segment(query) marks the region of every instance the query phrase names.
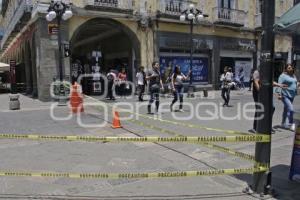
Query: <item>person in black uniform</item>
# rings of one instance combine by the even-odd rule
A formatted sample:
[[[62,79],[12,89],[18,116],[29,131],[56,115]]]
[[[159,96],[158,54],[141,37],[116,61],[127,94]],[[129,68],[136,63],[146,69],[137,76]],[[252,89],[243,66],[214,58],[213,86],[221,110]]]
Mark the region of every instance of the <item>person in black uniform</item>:
[[[160,91],[164,89],[162,81],[161,76],[159,69],[159,63],[155,61],[155,62],[152,63],[152,70],[148,72],[148,76],[146,78],[149,82],[150,98],[148,106],[148,114],[153,114],[151,111],[151,107],[153,102],[155,101],[156,108],[156,112],[158,112],[159,108],[159,97]]]

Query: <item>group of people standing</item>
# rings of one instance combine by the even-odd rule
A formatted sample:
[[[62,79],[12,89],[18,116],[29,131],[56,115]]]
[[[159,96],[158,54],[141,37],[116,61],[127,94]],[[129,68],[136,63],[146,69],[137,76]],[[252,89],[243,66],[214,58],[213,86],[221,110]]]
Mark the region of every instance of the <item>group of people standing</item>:
[[[272,86],[276,88],[275,93],[280,101],[281,100],[284,106],[284,110],[282,116],[282,127],[295,130],[295,126],[293,118],[294,109],[293,104],[294,99],[297,94],[297,88],[300,86],[294,73],[294,68],[291,64],[287,64],[284,71],[280,76],[278,83],[274,81]],[[152,105],[155,101],[155,111],[158,112],[160,103],[160,92],[164,90],[164,88],[160,71],[160,66],[158,62],[152,62],[152,69],[146,73],[142,65],[136,75],[137,80],[138,96],[138,101],[144,101],[143,97],[147,84],[149,87],[149,95],[150,93],[149,103],[147,107],[148,114],[152,114]],[[184,75],[180,70],[180,66],[175,66],[174,70],[170,77],[170,88],[173,94],[173,99],[170,105],[170,111],[173,112],[173,106],[179,99],[179,112],[183,112],[183,98],[184,86],[183,84],[185,80],[189,79],[191,71],[188,75]],[[121,96],[126,94],[124,92],[127,86],[127,75],[124,68],[117,74],[113,69],[107,74],[108,82],[108,98],[114,100],[112,89],[116,79],[119,83]],[[230,99],[230,93],[234,76],[231,67],[225,67],[224,72],[221,76],[220,81],[222,82],[221,89],[221,95],[224,101],[223,106],[231,107],[229,106]],[[256,110],[259,110],[258,105],[259,100],[258,98],[261,87],[259,70],[254,70],[250,79],[253,86],[253,98],[256,105]],[[257,132],[257,120],[259,117],[259,113],[255,112],[255,119],[253,125],[253,131]],[[273,105],[273,114],[276,108]]]
[[[277,96],[278,100],[282,101],[284,107],[282,117],[281,127],[285,129],[289,129],[293,131],[295,130],[295,125],[293,117],[294,111],[293,103],[295,98],[297,94],[297,90],[299,86],[299,83],[296,78],[293,65],[287,64],[284,69],[283,73],[279,76],[278,83],[273,80],[273,86],[275,89],[274,95]],[[253,70],[251,73],[249,90],[251,90],[251,85],[253,85],[253,99],[256,105],[256,111],[253,124],[253,128],[250,132],[257,132],[257,123],[261,113],[258,112],[259,108],[259,94],[261,89],[261,85],[260,76],[259,70]],[[233,86],[232,84],[234,75],[233,76],[232,68],[226,66],[223,73],[220,78],[221,84],[222,82],[221,89],[221,95],[224,101],[223,107],[224,106],[230,107],[229,103],[230,99],[230,93]],[[272,113],[273,115],[275,111],[274,103]]]
[[[152,65],[152,70],[149,71],[147,75],[146,74],[143,67],[142,66],[136,76],[138,81],[139,95],[139,101],[143,101],[143,100],[142,96],[145,90],[145,86],[149,81],[149,88],[150,96],[149,103],[147,108],[148,114],[153,114],[152,111],[152,105],[155,101],[155,111],[158,112],[159,110],[160,99],[159,98],[160,92],[164,90],[164,86],[162,82],[162,79],[160,71],[160,67],[158,62],[153,62]],[[178,98],[180,100],[179,111],[183,113],[183,93],[184,91],[183,82],[189,78],[189,75],[185,76],[181,71],[179,66],[175,66],[174,71],[171,76],[170,79],[170,86],[172,90],[174,98],[170,106],[170,111],[173,112],[173,108],[174,104],[178,101]]]
[[[136,75],[137,82],[138,100],[141,102],[145,101],[143,97],[145,92],[146,86],[150,85],[149,86],[149,95],[150,93],[149,103],[147,108],[148,114],[153,114],[151,108],[153,103],[155,102],[155,111],[158,112],[160,103],[160,92],[164,90],[164,86],[162,82],[162,79],[160,71],[160,66],[158,62],[152,62],[152,68],[149,72],[145,73],[145,69],[142,65],[139,69]],[[189,78],[190,72],[187,76],[182,73],[179,66],[175,66],[174,70],[170,77],[170,88],[172,91],[174,97],[170,106],[170,110],[172,113],[174,104],[179,100],[180,102],[179,108],[179,112],[183,112],[183,93],[184,91],[183,82]],[[121,96],[126,96],[125,91],[129,88],[125,88],[128,86],[127,79],[127,75],[124,67],[119,74],[116,70],[112,70],[107,74],[108,84],[108,91],[107,100],[115,100],[115,97],[113,95],[113,86],[117,84],[119,87],[119,92]]]

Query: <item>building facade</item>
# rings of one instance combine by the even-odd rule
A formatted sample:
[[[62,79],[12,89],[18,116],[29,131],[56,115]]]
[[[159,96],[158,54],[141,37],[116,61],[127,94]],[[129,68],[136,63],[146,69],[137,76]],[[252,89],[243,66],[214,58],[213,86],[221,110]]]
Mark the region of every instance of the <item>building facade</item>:
[[[113,68],[119,70],[124,67],[128,74],[129,79],[134,81],[137,68],[142,65],[149,69],[154,60],[160,61],[163,78],[165,80],[175,65],[180,65],[183,72],[187,72],[190,64],[189,55],[191,50],[189,37],[190,33],[190,24],[179,20],[180,13],[192,3],[199,9],[210,16],[194,25],[193,46],[194,59],[193,64],[193,83],[200,87],[219,88],[219,76],[225,66],[232,67],[236,74],[242,67],[245,71],[247,83],[252,68],[256,68],[259,64],[259,57],[261,26],[261,0],[195,0],[191,1],[183,0],[72,0],[72,10],[74,15],[70,20],[62,22],[62,32],[63,44],[70,49],[71,55],[64,58],[64,77],[68,80],[76,79],[81,73],[89,74],[94,73],[98,66],[103,73]],[[45,18],[50,0],[3,0],[2,9],[2,23],[4,34],[1,43],[1,58],[2,62],[16,61],[16,78],[18,83],[23,84],[27,94],[31,94],[41,100],[50,100],[50,83],[58,77],[57,30],[55,21],[47,22]],[[292,41],[291,36],[276,34],[276,59],[278,63],[278,72],[284,63],[291,61]],[[276,16],[278,17],[293,5],[293,0],[276,0]],[[83,83],[85,92],[89,93],[92,87],[88,81]]]

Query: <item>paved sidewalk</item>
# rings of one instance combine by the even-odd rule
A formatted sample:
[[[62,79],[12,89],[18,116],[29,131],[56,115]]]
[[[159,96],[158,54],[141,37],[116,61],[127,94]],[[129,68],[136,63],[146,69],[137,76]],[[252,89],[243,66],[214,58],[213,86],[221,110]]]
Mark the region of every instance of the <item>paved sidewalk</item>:
[[[172,143],[161,146],[153,143],[99,143],[27,141],[23,140],[0,140],[0,170],[42,171],[69,172],[167,172],[186,170],[201,170],[219,168],[251,167],[252,163],[235,157],[196,145],[178,144]],[[250,199],[256,199],[241,192],[253,178],[249,175],[238,175],[236,176],[200,177],[190,178],[141,179],[101,180],[79,180],[60,178],[24,178],[0,177],[0,199],[130,199]],[[75,115],[69,121],[56,121],[51,118],[50,113],[51,102],[45,103],[21,96],[21,111],[8,111],[8,96],[0,94],[0,102],[7,102],[0,105],[0,132],[3,133],[55,135],[83,135],[106,136],[133,136],[137,134],[145,136],[171,136],[122,120],[123,129],[112,130],[109,123],[104,127],[85,128],[78,125],[78,119]],[[273,185],[279,194],[278,199],[296,199],[300,196],[299,183],[289,182],[288,177],[294,134],[289,131],[278,129],[272,139],[272,159]],[[236,120],[225,120],[217,119],[213,121],[205,120],[200,121],[194,118],[186,122],[188,123],[225,129],[236,130],[245,132],[251,128],[252,122],[244,119]],[[153,120],[149,120],[141,118],[140,121],[159,127],[174,131],[184,135],[224,135],[224,134],[172,125]],[[103,122],[104,115],[97,106],[85,106],[85,113],[81,116],[82,121],[88,124],[98,124]],[[239,101],[242,105],[253,100],[250,92],[241,93],[235,90],[232,95],[232,103],[236,107],[226,108],[225,113],[233,116],[237,111]],[[254,154],[254,144],[246,144],[224,144],[224,146],[246,153]],[[275,100],[276,110],[274,118],[274,125],[279,124],[282,110],[281,102]],[[55,107],[55,114],[59,117],[66,116],[70,113],[68,107]],[[212,102],[220,102],[219,91],[209,92],[210,98],[205,101]],[[163,119],[173,120],[170,113],[166,110],[162,115]],[[185,99],[185,101],[194,104],[205,99]],[[118,99],[117,101],[128,101],[135,105],[135,99]],[[189,113],[189,108],[185,108],[186,112],[178,115],[185,116]],[[162,102],[170,102],[170,98],[162,98]],[[298,97],[295,102],[296,107],[300,106]],[[85,99],[85,102],[97,102],[90,99]],[[145,106],[139,111],[145,114]],[[204,113],[211,108],[202,108]],[[111,115],[108,120],[111,121]]]
[[[51,102],[42,102],[36,99],[33,99],[26,96],[22,95],[19,94],[20,106],[22,112],[22,110],[24,111],[28,110],[28,111],[32,110],[45,109],[49,109]],[[10,112],[9,109],[9,94],[0,94],[0,103],[1,101],[0,107],[0,111],[3,112]]]

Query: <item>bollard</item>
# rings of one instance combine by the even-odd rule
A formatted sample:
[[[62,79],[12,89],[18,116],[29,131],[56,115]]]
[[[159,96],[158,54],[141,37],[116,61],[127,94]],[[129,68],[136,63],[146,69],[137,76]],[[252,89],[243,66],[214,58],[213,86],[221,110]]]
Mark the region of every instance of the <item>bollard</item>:
[[[203,92],[204,97],[208,97],[208,90],[206,89],[204,89]]]
[[[11,94],[9,96],[10,101],[9,102],[9,109],[12,110],[19,110],[20,108],[20,106],[19,95]]]
[[[290,170],[289,179],[295,181],[300,182],[300,110],[299,110],[294,113],[294,120],[296,124],[295,137],[293,150],[292,155],[291,165]]]
[[[80,86],[76,81],[72,87],[70,99],[71,111],[73,113],[79,113],[84,112],[83,103],[82,91]]]

